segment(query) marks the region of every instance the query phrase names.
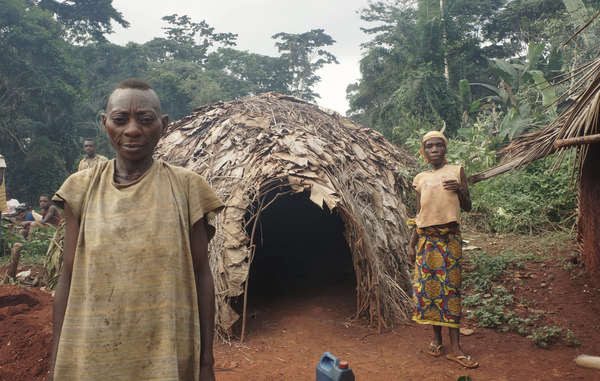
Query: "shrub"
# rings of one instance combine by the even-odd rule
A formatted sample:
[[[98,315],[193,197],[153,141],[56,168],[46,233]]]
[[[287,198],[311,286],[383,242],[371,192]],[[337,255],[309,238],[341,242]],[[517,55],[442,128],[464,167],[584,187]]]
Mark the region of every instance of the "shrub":
[[[507,232],[530,233],[538,232],[556,226],[565,225],[574,214],[576,203],[576,191],[572,176],[572,159],[565,160],[555,169],[553,158],[546,158],[531,164],[527,167],[477,184],[471,188],[473,204],[473,214],[485,217],[477,220],[483,229],[494,232]]]
[[[543,348],[548,348],[551,344],[555,343],[561,338],[562,328],[555,326],[542,326],[534,329],[529,337],[538,347]]]

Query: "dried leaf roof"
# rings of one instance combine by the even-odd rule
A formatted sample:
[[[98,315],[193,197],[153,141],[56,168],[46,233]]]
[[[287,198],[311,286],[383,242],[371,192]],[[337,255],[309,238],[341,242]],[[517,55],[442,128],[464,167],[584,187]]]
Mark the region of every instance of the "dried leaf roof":
[[[600,57],[569,74],[562,81],[577,79],[571,91],[563,96],[563,100],[568,97],[573,98],[574,102],[551,123],[540,130],[524,134],[514,140],[502,150],[503,160],[499,165],[469,177],[471,182],[481,181],[523,166],[534,161],[559,151],[563,151],[567,148],[556,149],[554,145],[558,139],[565,139],[592,135],[600,133]],[[580,169],[587,153],[588,145],[578,147],[578,166]]]
[[[250,264],[254,254],[254,246],[247,228],[258,223],[261,210],[268,206],[274,193],[307,192],[312,202],[339,215],[344,223],[346,240],[352,253],[357,281],[357,315],[368,316],[371,322],[380,326],[408,316],[411,302],[405,291],[410,285],[406,252],[409,235],[405,222],[407,215],[405,203],[411,191],[409,173],[417,164],[410,155],[388,142],[377,132],[357,125],[347,118],[296,98],[275,93],[265,94],[205,106],[196,110],[193,114],[171,124],[157,147],[157,156],[167,161],[190,169],[204,176],[224,201],[227,207],[217,218],[217,234],[210,244],[211,267],[215,278],[218,314],[217,325],[225,333],[239,317],[230,307],[231,299],[244,294]]]

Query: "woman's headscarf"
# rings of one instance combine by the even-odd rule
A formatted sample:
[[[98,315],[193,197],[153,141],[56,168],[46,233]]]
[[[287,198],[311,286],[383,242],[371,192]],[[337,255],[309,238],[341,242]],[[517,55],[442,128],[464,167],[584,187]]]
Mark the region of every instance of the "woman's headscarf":
[[[426,141],[431,139],[434,138],[439,138],[443,140],[446,148],[448,144],[448,140],[442,132],[433,130],[435,131],[432,131],[428,132],[422,136],[421,145],[419,152],[425,161],[427,161],[427,159],[425,153],[425,145]]]

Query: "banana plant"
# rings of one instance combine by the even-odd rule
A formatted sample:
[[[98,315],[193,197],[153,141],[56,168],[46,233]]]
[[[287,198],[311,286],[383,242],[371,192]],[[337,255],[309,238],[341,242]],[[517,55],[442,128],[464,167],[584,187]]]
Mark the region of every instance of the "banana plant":
[[[488,89],[492,94],[481,99],[481,103],[495,103],[504,113],[504,117],[499,124],[497,132],[500,137],[512,139],[534,125],[544,111],[551,116],[556,116],[556,105],[557,97],[554,89],[545,78],[543,72],[535,69],[543,58],[544,45],[532,43],[528,46],[527,58],[524,63],[515,62],[499,59],[491,59],[491,68],[500,79],[498,86],[482,83],[471,83],[471,86],[479,86]],[[532,91],[538,95],[533,105],[529,95]],[[537,107],[538,99],[541,100],[542,111]]]

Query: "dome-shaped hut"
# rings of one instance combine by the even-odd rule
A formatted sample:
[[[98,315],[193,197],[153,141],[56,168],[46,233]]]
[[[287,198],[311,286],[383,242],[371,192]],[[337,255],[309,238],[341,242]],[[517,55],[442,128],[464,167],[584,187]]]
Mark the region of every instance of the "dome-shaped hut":
[[[278,250],[279,257],[292,253],[294,244],[307,243],[314,246],[304,250],[300,261],[307,260],[311,266],[335,267],[336,258],[328,262],[329,253],[343,251],[340,246],[330,246],[324,251],[319,249],[324,235],[335,234],[336,229],[325,225],[339,223],[341,236],[356,284],[356,316],[365,316],[375,325],[382,326],[407,316],[411,303],[406,291],[410,286],[406,251],[409,235],[405,222],[407,215],[405,203],[411,191],[409,169],[415,167],[414,159],[400,149],[387,142],[381,134],[355,124],[349,119],[296,98],[272,93],[200,107],[193,114],[171,124],[157,147],[156,157],[192,170],[204,176],[227,205],[216,221],[217,234],[210,244],[210,260],[215,280],[217,300],[217,327],[226,333],[246,310],[246,296],[254,281],[248,274],[266,250],[266,243],[275,239],[296,242]],[[311,206],[327,216],[303,221],[301,215],[310,211]],[[277,266],[257,278],[256,282],[277,276]],[[231,302],[243,298],[243,308],[232,309]],[[303,226],[316,224],[311,233],[301,232]],[[271,251],[263,260],[279,263]],[[286,221],[300,221],[295,225],[286,225]],[[291,260],[297,268],[301,262]]]

